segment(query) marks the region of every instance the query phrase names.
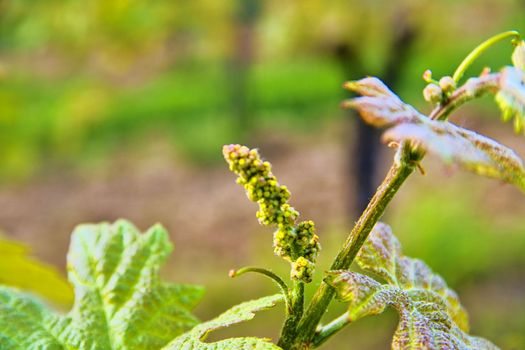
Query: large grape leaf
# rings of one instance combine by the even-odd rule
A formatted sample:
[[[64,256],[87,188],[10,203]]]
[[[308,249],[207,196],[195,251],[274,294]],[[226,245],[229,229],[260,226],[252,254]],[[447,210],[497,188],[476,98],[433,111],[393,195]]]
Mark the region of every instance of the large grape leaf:
[[[159,269],[172,248],[166,231],[158,224],[142,235],[131,223],[121,220],[113,224],[81,225],[74,231],[68,257],[68,272],[75,291],[74,308],[64,316],[52,313],[38,302],[12,289],[0,288],[0,349],[5,350],[48,350],[71,349],[79,350],[142,349],[159,349],[180,334],[198,324],[197,320],[189,311],[202,296],[201,287],[163,283],[159,278]]]
[[[252,319],[255,312],[272,307],[278,302],[284,301],[282,294],[278,294],[242,303],[232,308],[216,318],[212,320],[198,325],[188,332],[180,336],[167,346],[163,350],[228,350],[234,349],[239,350],[277,350],[281,348],[264,339],[251,337],[233,338],[210,343],[203,342],[208,333],[221,328]]]
[[[12,288],[0,287],[0,348],[8,350],[54,350],[71,349],[62,344],[51,329],[60,317],[53,314],[42,306],[42,304],[36,301],[31,297],[22,293],[16,293]]]
[[[69,307],[73,301],[73,290],[64,277],[63,277],[52,267],[30,257],[28,248],[23,244],[6,239],[0,238],[0,285],[5,285],[20,288],[37,294],[56,304]]]
[[[345,102],[345,106],[357,109],[364,120],[373,126],[390,128],[383,134],[383,140],[387,142],[394,141],[398,142],[409,141],[431,153],[436,154],[445,161],[453,163],[480,175],[496,178],[514,184],[525,192],[525,169],[522,161],[514,151],[487,137],[457,126],[450,122],[433,120],[420,113],[412,107],[404,103],[377,78],[366,78],[358,81],[347,83],[346,87],[351,90],[364,95]],[[477,92],[465,92],[467,96],[475,95]],[[465,91],[473,84],[468,82],[465,85]]]
[[[335,288],[339,299],[350,303],[348,313],[349,320],[354,321],[366,316],[382,313],[387,306],[392,306],[398,311],[400,318],[399,323],[394,335],[392,346],[393,350],[410,349],[463,349],[467,350],[498,349],[495,345],[484,339],[468,335],[468,321],[467,316],[455,292],[449,288],[441,277],[435,273],[422,261],[404,256],[401,251],[400,243],[387,225],[378,222],[356,258],[358,265],[365,271],[381,277],[386,283],[382,284],[367,276],[359,273],[346,271],[331,271],[325,280]]]

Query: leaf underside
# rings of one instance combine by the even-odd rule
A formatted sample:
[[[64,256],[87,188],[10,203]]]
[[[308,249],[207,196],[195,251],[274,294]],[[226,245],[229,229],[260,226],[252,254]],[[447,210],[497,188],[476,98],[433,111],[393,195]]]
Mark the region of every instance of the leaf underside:
[[[423,115],[412,107],[404,103],[377,78],[366,78],[346,84],[347,88],[363,96],[348,101],[345,105],[356,109],[367,123],[377,127],[387,127],[388,129],[383,135],[383,141],[388,142],[394,141],[399,142],[408,141],[438,156],[446,162],[455,164],[480,175],[499,179],[518,186],[521,190],[525,192],[525,169],[522,161],[514,151],[487,137],[457,126],[450,122],[433,120]],[[525,101],[525,89],[522,84],[518,89],[516,79],[517,69],[508,66],[502,71],[499,83],[502,87],[496,97],[497,101],[507,101],[507,116],[521,115],[521,120],[525,117],[524,111]],[[519,125],[523,124],[520,120]]]
[[[346,271],[330,271],[325,281],[335,288],[339,299],[350,303],[348,314],[351,322],[366,316],[379,314],[383,312],[387,306],[392,306],[398,311],[400,318],[399,323],[394,335],[392,346],[393,350],[418,349],[454,349],[469,350],[498,349],[495,345],[484,339],[468,335],[468,322],[467,315],[454,291],[450,289],[439,275],[433,273],[429,267],[422,261],[404,256],[399,242],[387,225],[378,222],[356,258],[358,265],[365,271],[381,277],[386,283],[380,283],[368,276],[359,273]]]
[[[251,337],[237,338],[233,338],[210,343],[203,342],[209,332],[238,323],[253,319],[255,312],[273,307],[279,302],[283,301],[283,294],[278,294],[242,303],[232,308],[216,318],[212,320],[198,325],[188,332],[180,336],[163,349],[166,350],[229,350],[233,349],[240,350],[277,350],[281,348],[270,342],[264,339]]]
[[[196,325],[198,321],[190,312],[203,294],[201,287],[165,283],[160,280],[159,269],[172,248],[166,231],[158,224],[142,235],[131,223],[121,220],[113,224],[81,225],[74,231],[68,257],[68,274],[75,291],[75,299],[73,309],[66,316],[52,313],[36,300],[13,289],[0,286],[0,350],[50,350],[73,349],[77,350],[144,349],[160,349],[174,338]]]

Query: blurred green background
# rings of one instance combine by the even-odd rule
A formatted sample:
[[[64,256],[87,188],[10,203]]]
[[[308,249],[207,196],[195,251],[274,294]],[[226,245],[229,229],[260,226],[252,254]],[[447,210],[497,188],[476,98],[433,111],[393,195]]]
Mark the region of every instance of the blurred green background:
[[[430,110],[421,97],[423,71],[429,67],[437,78],[452,73],[463,57],[479,42],[498,32],[513,29],[525,32],[525,1],[366,1],[185,0],[169,1],[101,0],[0,0],[0,227],[8,237],[27,243],[38,257],[64,270],[69,234],[76,223],[129,218],[143,229],[160,220],[170,230],[176,249],[165,273],[169,279],[206,285],[208,294],[196,313],[205,320],[232,304],[273,291],[271,284],[252,275],[229,281],[227,270],[245,265],[267,265],[286,276],[288,265],[271,255],[271,231],[259,227],[254,216],[255,206],[249,203],[222,161],[221,145],[241,142],[260,149],[262,154],[274,164],[274,173],[293,191],[292,204],[306,217],[316,221],[324,248],[318,272],[326,269],[358,212],[355,148],[360,130],[353,115],[339,110],[343,81],[375,74],[389,81],[402,98],[424,111]],[[515,188],[450,169],[430,158],[424,161],[428,176],[414,175],[393,203],[384,220],[391,224],[410,255],[424,259],[457,290],[470,313],[473,333],[487,337],[505,349],[525,349],[525,198]],[[394,312],[353,324],[323,349],[387,349],[396,323]],[[499,123],[499,113],[489,97],[460,111],[454,121],[493,136],[525,156],[525,139],[512,134],[512,126]],[[250,323],[213,336],[248,333],[275,337],[280,310],[275,310]],[[496,69],[510,62],[511,45],[501,43],[486,53],[468,73],[476,76],[485,65]],[[378,171],[369,175],[376,186],[392,158],[392,152],[374,148],[364,155],[378,163]]]

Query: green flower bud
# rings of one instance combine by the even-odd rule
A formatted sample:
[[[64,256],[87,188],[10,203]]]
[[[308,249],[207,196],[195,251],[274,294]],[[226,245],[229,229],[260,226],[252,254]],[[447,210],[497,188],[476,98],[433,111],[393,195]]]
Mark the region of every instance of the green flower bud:
[[[291,276],[292,279],[300,280],[306,283],[310,283],[312,281],[312,277],[315,269],[315,265],[307,259],[303,257],[299,257],[297,260],[292,263]]]
[[[258,203],[259,207],[256,216],[261,224],[266,226],[275,225],[279,228],[274,234],[273,242],[275,254],[292,263],[292,277],[304,281],[310,281],[314,270],[315,262],[320,248],[313,221],[306,221],[296,224],[299,213],[287,203],[291,195],[287,187],[279,184],[272,172],[270,163],[262,160],[256,150],[251,150],[244,146],[238,145],[228,145],[223,148],[224,159],[228,162],[230,170],[238,175],[237,182],[245,188],[247,196],[251,201]]]
[[[273,243],[274,247],[274,252],[276,255],[281,257],[288,261],[292,262],[292,257],[294,254],[294,242],[296,238],[295,234],[291,228],[287,227],[288,228],[279,228],[274,234],[274,239]]]
[[[297,256],[302,256],[306,258],[311,261],[315,261],[317,257],[320,250],[319,238],[316,234],[315,225],[313,221],[309,220],[310,221],[304,221],[298,224],[296,228],[298,252]]]

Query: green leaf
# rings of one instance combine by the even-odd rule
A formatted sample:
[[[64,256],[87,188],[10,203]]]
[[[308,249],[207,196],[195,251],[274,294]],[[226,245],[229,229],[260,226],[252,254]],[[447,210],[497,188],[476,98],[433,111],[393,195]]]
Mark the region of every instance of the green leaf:
[[[30,257],[28,248],[20,243],[3,239],[0,239],[0,278],[0,284],[19,288],[39,295],[54,303],[67,306],[71,305],[73,301],[73,291],[71,287],[63,277],[52,267]]]
[[[500,89],[495,98],[496,101],[503,113],[502,117],[504,121],[509,121],[514,118],[514,128],[517,133],[521,132],[525,132],[525,71],[512,67],[506,67],[501,72],[501,76],[499,80]]]
[[[402,254],[400,244],[387,225],[378,222],[356,258],[358,265],[365,271],[380,276],[386,283],[382,284],[365,275],[347,271],[330,271],[325,281],[335,288],[339,299],[350,303],[348,314],[351,322],[366,316],[379,314],[383,312],[387,306],[392,306],[398,311],[400,318],[391,347],[396,350],[401,349],[498,349],[493,344],[486,340],[468,335],[468,322],[466,313],[461,305],[455,292],[449,288],[440,276],[433,273],[429,267],[420,260],[407,257]]]
[[[346,87],[355,92],[365,94],[365,96],[356,98],[346,102],[345,106],[357,109],[364,120],[373,126],[390,128],[383,134],[383,141],[388,142],[394,141],[398,142],[409,141],[442,158],[445,162],[454,163],[477,174],[499,179],[514,184],[525,192],[525,169],[522,161],[515,152],[493,140],[469,130],[457,126],[450,122],[433,120],[423,115],[410,106],[404,103],[381,82],[376,78],[366,78],[358,81],[347,83]],[[481,86],[483,91],[493,89],[492,85],[487,83],[474,83],[471,78],[461,89],[468,91],[459,95],[463,98],[471,98],[479,93],[472,86]],[[509,87],[507,91],[520,90],[513,95],[525,100],[525,95],[520,95],[522,91],[517,88],[513,90]],[[511,72],[517,71],[513,68],[506,68]],[[524,107],[524,103],[516,106]],[[469,88],[474,91],[468,92]]]
[[[210,343],[203,342],[207,335],[212,331],[238,323],[253,319],[255,315],[255,312],[273,307],[279,302],[283,302],[283,296],[279,294],[242,303],[232,308],[216,318],[212,320],[198,325],[189,332],[182,335],[176,339],[162,350],[178,350],[182,349],[195,350],[221,350],[219,349],[229,350],[233,349],[240,350],[250,350],[254,349],[261,350],[277,350],[281,348],[264,339],[251,337],[237,338],[233,338]]]
[[[189,311],[201,297],[202,289],[196,286],[167,284],[160,281],[159,268],[172,249],[166,231],[158,224],[142,235],[132,224],[121,220],[113,224],[81,225],[74,231],[68,257],[69,280],[74,284],[75,298],[73,309],[65,316],[53,314],[38,303],[15,291],[3,288],[0,295],[0,348],[8,350],[23,349],[74,349],[78,350],[139,349],[159,349],[175,337],[197,324],[197,320]]]
[[[38,302],[29,296],[22,293],[17,293],[12,289],[4,287],[0,287],[0,348],[7,350],[55,350],[70,349],[57,339],[56,334],[52,329],[58,320],[59,316],[53,314],[47,310]]]

